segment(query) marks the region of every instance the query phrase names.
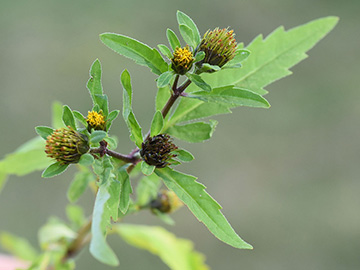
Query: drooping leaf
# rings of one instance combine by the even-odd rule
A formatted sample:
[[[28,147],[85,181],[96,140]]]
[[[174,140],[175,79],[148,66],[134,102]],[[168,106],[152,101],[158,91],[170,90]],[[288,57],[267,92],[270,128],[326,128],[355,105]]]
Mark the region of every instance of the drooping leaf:
[[[184,25],[186,26],[190,29],[192,34],[191,33],[192,41],[193,45],[192,45],[194,49],[196,48],[199,43],[200,45],[201,37],[199,31],[196,25],[192,19],[187,15],[184,13],[180,11],[177,11],[177,20],[180,27],[180,25]],[[190,42],[189,44],[191,45]]]
[[[170,29],[168,28],[166,33],[167,37],[168,40],[170,45],[173,50],[174,52],[176,48],[181,48],[181,45],[179,40],[175,33]]]
[[[153,118],[151,125],[151,129],[150,136],[152,137],[157,135],[160,134],[162,129],[164,125],[164,120],[161,112],[160,111],[156,111]]]
[[[174,73],[172,71],[168,71],[164,73],[163,73],[158,77],[157,82],[157,87],[160,88],[167,86],[169,84],[170,84],[172,77],[173,79]]]
[[[94,107],[97,104],[95,95],[103,95],[103,90],[101,82],[101,77],[102,73],[100,60],[96,59],[93,63],[90,69],[90,77],[87,83],[87,87],[91,96],[93,103]]]
[[[68,189],[67,193],[67,197],[70,202],[75,203],[84,192],[88,186],[90,182],[94,181],[95,179],[92,173],[87,170],[76,173],[76,174]]]
[[[76,129],[75,119],[73,114],[70,108],[66,105],[64,105],[63,108],[63,112],[62,119],[65,125],[68,126],[72,127],[75,131]]]
[[[52,134],[54,130],[52,128],[44,126],[39,126],[35,128],[37,134],[45,140],[46,140],[48,139],[46,138]]]
[[[191,211],[199,221],[203,223],[209,230],[212,233],[220,240],[236,248],[247,249],[251,249],[252,247],[238,236],[227,220],[221,212],[221,207],[205,190],[205,186],[196,181],[196,177],[188,175],[175,171],[170,168],[166,167],[161,169],[156,169],[155,172],[158,176],[162,178],[165,184],[170,190],[174,191],[179,198]]]
[[[137,64],[149,67],[153,73],[159,75],[162,73],[167,71],[168,65],[155,48],[150,48],[149,46],[134,39],[123,35],[111,33],[104,33],[100,35],[101,41],[108,47],[114,51],[122,55],[135,61]]]
[[[127,212],[129,208],[130,204],[130,194],[132,194],[132,189],[129,176],[126,170],[128,166],[126,165],[118,169],[117,174],[117,178],[120,183],[120,199],[119,208],[121,212],[125,215]]]
[[[191,123],[183,125],[175,125],[167,129],[167,133],[181,140],[194,143],[197,142],[202,142],[211,138],[217,124],[217,121],[211,119],[209,123],[201,122],[199,122]]]
[[[11,254],[23,260],[27,261],[31,261],[35,260],[38,255],[38,253],[35,248],[31,246],[31,245],[26,239],[19,237],[7,232],[1,232],[0,235],[0,242],[1,246]]]
[[[99,180],[99,187],[95,201],[91,230],[92,236],[90,244],[90,253],[98,260],[103,263],[114,266],[118,265],[119,262],[115,254],[106,241],[107,230],[110,225],[110,218],[117,221],[118,214],[118,210],[120,199],[120,188],[119,181],[116,180],[113,173],[113,167],[110,159],[108,156],[104,156],[102,162],[102,171],[98,174]],[[100,169],[93,169],[98,173]]]
[[[59,163],[60,162],[56,162],[52,164],[43,171],[42,176],[44,178],[50,178],[58,175],[61,174],[68,168],[69,164],[64,165]]]
[[[161,227],[156,227],[122,224],[121,224],[114,226],[114,230],[128,243],[140,249],[144,249],[160,257],[165,264],[172,270],[206,270],[210,268],[204,263],[205,259],[203,255],[194,250],[192,241],[179,238]]]

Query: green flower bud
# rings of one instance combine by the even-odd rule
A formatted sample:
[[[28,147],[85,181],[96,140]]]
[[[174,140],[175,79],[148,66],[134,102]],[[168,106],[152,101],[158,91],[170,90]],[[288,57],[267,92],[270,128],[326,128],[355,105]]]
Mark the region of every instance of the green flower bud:
[[[175,211],[180,208],[183,204],[181,200],[178,197],[173,191],[165,190],[161,190],[158,194],[157,198],[151,201],[150,204],[150,209],[156,209],[161,212],[164,213],[171,213]]]
[[[155,168],[162,168],[166,167],[169,163],[170,159],[178,155],[171,153],[178,148],[172,143],[169,135],[165,134],[160,134],[154,137],[150,137],[142,143],[142,149],[140,150],[140,154],[142,158],[147,164],[152,165],[157,167]]]
[[[207,63],[211,65],[216,65],[221,67],[231,60],[235,57],[237,47],[237,43],[234,37],[235,35],[232,30],[215,28],[215,29],[211,31],[209,30],[206,32],[197,50],[198,51],[204,51],[205,55],[204,59],[196,64],[197,66],[201,67],[203,63]]]
[[[172,63],[172,69],[178,74],[183,75],[190,70],[194,61],[193,55],[188,46],[187,46],[183,48],[176,48],[173,54],[173,58],[171,59]]]
[[[105,118],[103,114],[102,109],[100,112],[92,111],[91,112],[89,111],[87,116],[86,121],[88,124],[88,131],[91,132],[91,129],[98,130],[102,130],[106,131],[106,123]]]
[[[55,130],[52,134],[47,137],[45,148],[45,151],[48,157],[52,158],[64,165],[73,163],[77,163],[82,155],[88,152],[89,148],[88,139],[86,135],[79,133],[70,127]]]

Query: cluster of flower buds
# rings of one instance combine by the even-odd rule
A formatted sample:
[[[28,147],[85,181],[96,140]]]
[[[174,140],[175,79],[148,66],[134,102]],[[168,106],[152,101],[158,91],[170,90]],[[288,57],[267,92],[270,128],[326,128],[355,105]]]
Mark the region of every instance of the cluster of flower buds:
[[[164,213],[171,213],[175,211],[180,208],[183,204],[176,194],[172,191],[166,190],[161,190],[158,194],[157,198],[151,201],[150,204],[150,209],[156,209],[161,212]]]
[[[140,154],[142,158],[147,164],[152,165],[157,167],[155,168],[163,168],[167,166],[172,158],[177,156],[175,154],[171,153],[178,148],[173,144],[169,135],[165,134],[160,134],[153,137],[150,137],[142,143],[142,149],[140,150]]]
[[[52,134],[48,136],[46,141],[45,150],[47,156],[54,159],[63,165],[65,165],[78,162],[81,156],[89,151],[89,147],[88,138],[86,135],[80,133],[69,127],[70,128],[63,128],[55,130]]]
[[[106,123],[104,115],[102,110],[99,111],[101,112],[91,111],[91,112],[89,111],[87,116],[86,121],[88,125],[88,131],[91,132],[91,129],[98,130],[102,130],[106,131]]]
[[[190,70],[195,59],[193,58],[193,54],[190,50],[188,46],[187,46],[183,48],[176,48],[173,54],[173,58],[171,59],[172,65],[172,69],[178,74],[183,75]]]
[[[197,51],[204,51],[205,55],[204,59],[196,64],[200,67],[203,63],[207,63],[211,65],[216,65],[221,67],[234,58],[236,53],[237,47],[237,43],[234,37],[235,35],[232,30],[228,31],[229,30],[225,28],[223,29],[216,28],[211,31],[209,30],[206,32],[200,44],[197,49]]]

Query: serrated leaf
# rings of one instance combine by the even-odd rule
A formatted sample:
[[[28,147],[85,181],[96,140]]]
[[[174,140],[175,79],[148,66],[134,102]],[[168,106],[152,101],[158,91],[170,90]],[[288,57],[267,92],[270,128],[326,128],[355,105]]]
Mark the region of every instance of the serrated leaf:
[[[66,105],[65,106],[64,104],[63,109],[62,119],[65,125],[68,126],[72,127],[75,131],[76,129],[75,119],[73,114],[70,108]]]
[[[227,104],[232,108],[242,106],[268,108],[271,107],[267,100],[260,95],[251,91],[231,86],[224,87],[216,88],[209,92],[202,91],[190,93],[187,97],[199,99],[203,101],[210,102],[218,103]]]
[[[178,149],[173,152],[178,156],[175,157],[181,161],[185,162],[189,162],[193,160],[194,160],[194,156],[189,152],[183,149]]]
[[[48,139],[46,138],[52,134],[54,130],[52,128],[44,126],[39,126],[35,128],[37,134],[45,140],[46,140]]]
[[[168,65],[155,48],[150,48],[149,46],[134,39],[123,35],[111,33],[104,33],[100,35],[101,41],[108,47],[114,51],[122,55],[135,61],[137,64],[149,67],[153,73],[159,75],[162,73],[167,71]]]
[[[164,120],[161,112],[160,111],[156,111],[153,118],[151,125],[151,129],[150,136],[152,137],[157,135],[160,134],[162,129],[164,125]]]
[[[208,140],[212,135],[215,129],[217,122],[218,121],[212,120],[211,119],[210,123],[201,122],[197,122],[183,125],[175,125],[166,130],[169,135],[170,135],[175,137],[181,140],[194,143],[199,142],[203,142],[204,140]]]
[[[157,82],[157,87],[160,88],[167,86],[169,83],[170,85],[171,80],[174,75],[175,74],[171,71],[166,71],[168,72],[163,73],[158,77]]]
[[[50,178],[58,175],[61,174],[68,168],[69,164],[63,165],[58,162],[56,162],[52,164],[43,171],[42,176],[44,178]]]
[[[74,110],[73,113],[74,117],[81,123],[86,127],[87,127],[87,122],[85,117],[78,111]]]
[[[193,43],[193,47],[194,49],[196,48],[198,44],[200,44],[201,39],[199,31],[196,25],[192,19],[187,15],[184,13],[180,11],[177,11],[177,19],[179,26],[181,25],[185,25],[191,30]]]
[[[174,52],[176,48],[181,48],[181,45],[179,40],[175,33],[170,29],[168,27],[166,34],[168,40],[170,45],[173,50]]]
[[[27,261],[31,261],[35,260],[38,255],[38,252],[31,245],[26,239],[19,237],[7,232],[1,232],[0,237],[0,242],[3,249],[8,251],[11,254],[23,260]]]
[[[167,46],[163,44],[158,44],[160,45],[157,45],[161,53],[169,59],[172,59],[173,56],[170,50]]]
[[[147,164],[144,160],[141,164],[141,169],[144,175],[148,176],[152,174],[154,172],[155,168],[155,166]]]
[[[118,214],[118,210],[120,199],[120,187],[119,182],[114,178],[113,169],[110,158],[108,156],[104,156],[102,162],[102,171],[98,174],[99,180],[99,186],[95,201],[91,230],[92,236],[90,244],[90,253],[98,260],[103,263],[114,266],[118,266],[119,262],[115,254],[106,241],[107,228],[110,226],[110,218],[117,221]]]
[[[204,81],[201,77],[200,75],[188,73],[187,72],[186,76],[201,89],[205,90],[206,91],[210,92],[212,88],[211,87],[211,86]]]
[[[70,202],[75,203],[80,197],[84,192],[88,186],[90,182],[94,181],[95,179],[92,173],[86,170],[87,171],[83,171],[76,173],[74,178],[69,187],[67,191],[67,197]]]
[[[122,224],[114,226],[114,230],[129,244],[141,249],[144,249],[160,257],[160,258],[171,270],[206,270],[210,268],[204,263],[205,259],[203,255],[197,252],[193,248],[193,244],[191,241],[179,238],[161,227],[156,227]]]
[[[90,136],[90,142],[94,144],[97,143],[98,143],[104,139],[107,135],[108,134],[104,131],[100,130],[93,130]]]
[[[170,190],[174,191],[181,201],[186,205],[199,221],[203,223],[209,230],[212,233],[220,240],[236,248],[246,249],[250,249],[253,247],[239,237],[221,212],[221,207],[205,190],[205,186],[196,181],[196,177],[181,173],[167,167],[160,169],[156,169],[155,172],[158,176],[162,178],[165,184]]]
[[[283,27],[279,27],[264,39],[261,35],[257,36],[245,49],[251,51],[251,55],[243,62],[243,67],[235,69],[224,69],[214,74],[204,74],[204,79],[214,88],[229,85],[235,85],[241,88],[248,89],[262,95],[268,93],[263,88],[273,82],[291,74],[290,68],[298,63],[307,57],[306,52],[311,49],[314,45],[329,33],[334,28],[338,21],[338,17],[325,17],[291,29],[286,32]],[[190,92],[196,89],[192,88],[193,90],[189,89]]]

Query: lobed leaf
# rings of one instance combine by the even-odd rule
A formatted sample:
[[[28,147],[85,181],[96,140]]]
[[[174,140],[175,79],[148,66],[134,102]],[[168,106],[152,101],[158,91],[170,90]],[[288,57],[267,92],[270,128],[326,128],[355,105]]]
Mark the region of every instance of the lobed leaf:
[[[174,191],[181,201],[186,205],[199,221],[203,223],[209,230],[212,233],[220,240],[236,248],[246,249],[250,249],[253,247],[239,237],[221,212],[221,207],[205,190],[205,186],[196,181],[196,177],[184,174],[167,167],[160,169],[156,169],[155,172],[158,176],[162,178],[165,184],[170,190]]]

